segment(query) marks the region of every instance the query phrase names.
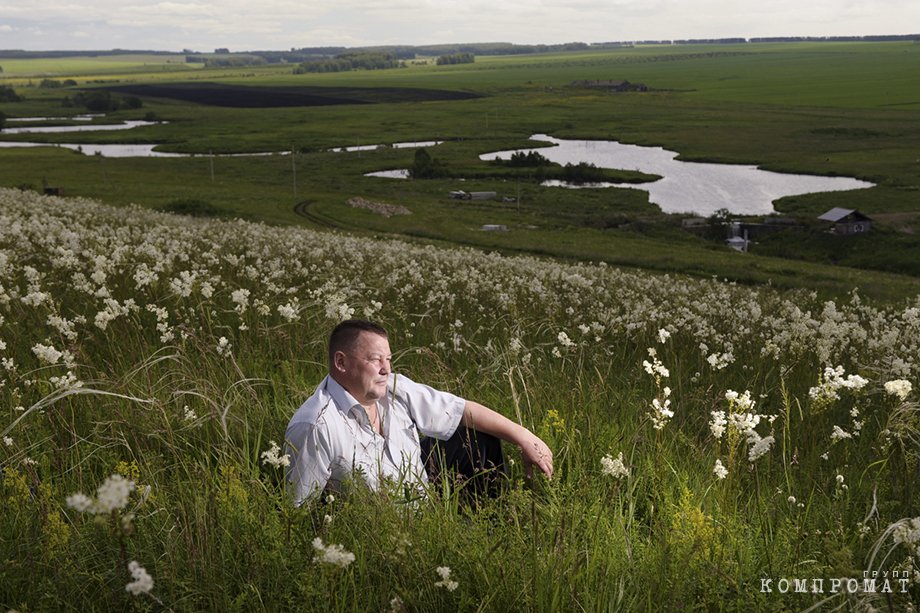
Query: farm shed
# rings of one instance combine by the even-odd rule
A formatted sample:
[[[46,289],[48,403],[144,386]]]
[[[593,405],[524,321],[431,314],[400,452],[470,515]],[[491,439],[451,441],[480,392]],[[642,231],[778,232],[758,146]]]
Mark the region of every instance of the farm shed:
[[[469,192],[459,190],[449,192],[449,197],[453,199],[474,200],[491,200],[497,198],[497,192],[491,191]]]
[[[818,217],[819,220],[831,222],[830,231],[835,234],[843,235],[862,234],[871,230],[872,220],[867,216],[854,209],[847,209],[835,207]]]

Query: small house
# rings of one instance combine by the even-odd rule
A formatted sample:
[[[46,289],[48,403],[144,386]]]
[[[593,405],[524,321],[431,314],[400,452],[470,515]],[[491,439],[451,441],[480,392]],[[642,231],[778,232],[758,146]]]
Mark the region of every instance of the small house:
[[[839,235],[849,235],[866,233],[870,231],[872,224],[872,220],[867,216],[854,209],[847,209],[835,207],[818,217],[819,220],[831,223],[830,232]]]

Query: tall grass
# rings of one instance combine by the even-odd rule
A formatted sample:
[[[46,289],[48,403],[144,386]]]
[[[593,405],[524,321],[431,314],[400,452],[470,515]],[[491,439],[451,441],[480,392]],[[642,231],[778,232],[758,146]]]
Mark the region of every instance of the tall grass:
[[[603,265],[567,264],[237,222],[203,220],[0,190],[0,413],[0,544],[0,607],[22,611],[99,610],[682,610],[803,609],[818,603],[905,607],[919,598],[915,538],[896,528],[917,515],[918,413],[915,390],[902,399],[884,391],[889,379],[916,381],[920,366],[920,302],[874,306],[854,294],[825,303],[808,293],[741,287],[729,283],[627,273]],[[331,325],[350,315],[374,317],[390,329],[397,371],[486,404],[537,431],[556,452],[554,479],[525,479],[516,450],[508,449],[513,474],[506,495],[471,509],[449,483],[412,498],[397,487],[370,493],[357,483],[346,493],[294,508],[286,496],[283,473],[262,455],[282,438],[289,416],[324,376],[324,342]],[[862,578],[864,570],[905,573],[909,584],[891,594],[780,592],[780,579]],[[113,473],[134,485],[123,506],[105,511],[77,503],[75,493],[101,499]],[[760,417],[757,426],[713,436],[712,411]],[[343,566],[322,562],[315,539],[355,555]],[[152,577],[152,590],[128,592],[134,560]],[[656,430],[651,399],[668,396],[674,414]],[[750,461],[753,432],[775,440],[764,456]],[[626,475],[606,475],[602,458],[621,454]],[[754,406],[725,399],[728,391],[750,391]],[[730,471],[723,480],[712,472],[717,458]],[[834,384],[858,373],[868,384]],[[657,382],[644,365],[661,362]],[[824,368],[839,366],[845,375],[824,375]]]

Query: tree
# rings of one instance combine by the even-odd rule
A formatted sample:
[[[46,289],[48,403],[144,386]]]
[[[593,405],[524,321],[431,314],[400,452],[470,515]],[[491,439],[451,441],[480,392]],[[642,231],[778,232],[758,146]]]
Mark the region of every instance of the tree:
[[[0,102],[19,102],[23,99],[16,94],[14,89],[10,86],[4,85],[0,85]]]
[[[443,161],[432,158],[428,152],[424,149],[418,149],[415,153],[413,165],[409,170],[409,176],[414,179],[430,179],[449,176],[446,166]]]

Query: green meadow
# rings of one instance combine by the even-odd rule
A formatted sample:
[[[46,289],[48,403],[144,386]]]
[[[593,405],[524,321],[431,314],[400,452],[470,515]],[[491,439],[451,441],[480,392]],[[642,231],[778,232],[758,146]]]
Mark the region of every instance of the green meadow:
[[[657,46],[478,58],[473,65],[437,66],[429,61],[393,70],[293,75],[291,65],[215,68],[141,57],[1,61],[0,81],[24,99],[0,104],[5,117],[71,117],[88,109],[63,104],[102,89],[116,101],[137,94],[143,105],[109,112],[95,124],[148,118],[157,125],[73,134],[0,134],[2,141],[44,142],[46,147],[0,149],[0,611],[913,611],[920,603],[920,403],[920,284],[916,233],[920,231],[920,45],[909,43],[798,44]],[[555,476],[526,478],[518,450],[506,445],[511,473],[504,496],[470,507],[461,482],[408,491],[397,481],[374,493],[359,484],[294,508],[287,492],[282,445],[289,417],[323,378],[327,332],[345,317],[374,318],[390,330],[395,372],[486,404],[536,432],[554,451]],[[877,184],[870,189],[789,197],[774,204],[796,227],[770,236],[745,255],[725,248],[719,232],[691,234],[637,189],[569,190],[542,187],[533,169],[480,162],[481,153],[528,145],[533,133],[663,146],[689,160],[755,164],[772,170],[857,177]],[[367,177],[364,173],[411,167],[416,148],[334,152],[335,147],[440,140],[426,149],[445,176],[407,181]],[[830,236],[814,218],[832,206],[856,208],[876,219],[872,234],[852,239]],[[159,150],[191,157],[121,158],[81,155],[56,143],[157,144]],[[628,79],[649,91],[613,93],[571,87],[577,79]],[[274,106],[282,97],[319,93],[349,98],[350,104]],[[498,200],[453,200],[456,189],[497,192]],[[636,182],[654,179],[628,169],[604,171],[610,180]],[[44,78],[76,81],[71,87],[40,87]],[[475,95],[450,100],[422,89]],[[31,124],[85,124],[57,118]],[[201,101],[219,84],[223,98]],[[410,211],[388,217],[384,204]]]

